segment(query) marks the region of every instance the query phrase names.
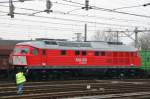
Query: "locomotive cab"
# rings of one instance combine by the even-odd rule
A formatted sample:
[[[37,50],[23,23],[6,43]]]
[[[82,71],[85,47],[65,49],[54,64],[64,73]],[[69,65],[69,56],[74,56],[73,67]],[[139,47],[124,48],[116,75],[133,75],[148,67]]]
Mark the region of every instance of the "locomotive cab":
[[[12,53],[10,58],[11,60],[11,64],[17,67],[28,67],[32,66],[30,67],[39,66],[45,66],[46,64],[46,49],[41,49],[41,50],[35,47],[26,45],[16,45]]]
[[[21,66],[23,66],[27,65],[27,56],[28,56],[30,52],[29,51],[29,47],[27,46],[16,46],[13,51],[11,55],[12,61],[12,65]]]

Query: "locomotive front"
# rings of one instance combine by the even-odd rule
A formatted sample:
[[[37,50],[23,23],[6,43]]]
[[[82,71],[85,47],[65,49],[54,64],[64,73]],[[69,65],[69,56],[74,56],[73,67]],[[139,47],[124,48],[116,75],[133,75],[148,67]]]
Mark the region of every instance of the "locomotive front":
[[[42,61],[41,63],[41,50],[39,50],[36,46],[32,46],[37,42],[32,41],[34,42],[30,41],[32,42],[24,42],[16,44],[16,45],[13,51],[10,56],[10,64],[12,64],[17,70],[17,68],[22,69],[26,68],[40,66],[44,64],[41,64],[45,62]]]
[[[29,54],[29,49],[31,49],[27,46],[21,45],[16,45],[13,51],[10,56],[10,63],[16,67],[16,68],[18,67],[21,68],[19,67],[24,68],[27,64],[27,57]]]

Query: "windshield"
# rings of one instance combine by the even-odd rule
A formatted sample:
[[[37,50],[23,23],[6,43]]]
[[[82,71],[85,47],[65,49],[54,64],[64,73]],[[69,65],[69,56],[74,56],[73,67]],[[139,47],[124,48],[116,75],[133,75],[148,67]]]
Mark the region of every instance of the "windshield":
[[[21,54],[28,54],[29,50],[28,48],[22,48],[21,50]]]
[[[20,53],[20,49],[19,48],[15,48],[13,52],[15,53],[13,54],[19,54]]]

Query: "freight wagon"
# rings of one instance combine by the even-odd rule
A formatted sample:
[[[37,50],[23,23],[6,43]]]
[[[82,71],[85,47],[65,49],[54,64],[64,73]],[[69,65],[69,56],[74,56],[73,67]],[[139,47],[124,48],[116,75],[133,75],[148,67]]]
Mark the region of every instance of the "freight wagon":
[[[147,75],[150,76],[150,51],[140,51],[141,61],[142,64],[141,69],[144,70]]]
[[[20,42],[23,42],[25,40],[0,40],[0,78],[7,78],[7,77],[12,75],[10,74],[12,74],[14,70],[14,66],[9,64],[9,56],[10,54],[13,50],[15,45]]]

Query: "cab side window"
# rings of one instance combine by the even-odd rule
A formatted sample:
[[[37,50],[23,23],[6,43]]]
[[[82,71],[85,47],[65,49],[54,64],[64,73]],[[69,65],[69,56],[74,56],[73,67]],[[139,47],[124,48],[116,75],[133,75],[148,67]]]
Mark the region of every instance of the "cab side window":
[[[87,52],[86,54],[86,51],[82,51],[82,56],[86,56]]]
[[[21,54],[28,54],[28,50],[29,52],[28,48],[22,48],[21,50]]]
[[[61,55],[66,55],[66,50],[61,50]]]
[[[19,48],[15,48],[13,52],[15,54],[16,54],[20,53],[20,49]]]
[[[31,52],[31,54],[36,55],[38,55],[38,49],[33,49]]]
[[[106,54],[106,52],[101,52],[101,56],[105,56]],[[108,54],[111,56],[111,53]]]
[[[80,51],[78,50],[76,50],[75,53],[75,55],[80,55]]]
[[[99,51],[95,51],[94,54],[95,52],[95,56],[99,56]]]

